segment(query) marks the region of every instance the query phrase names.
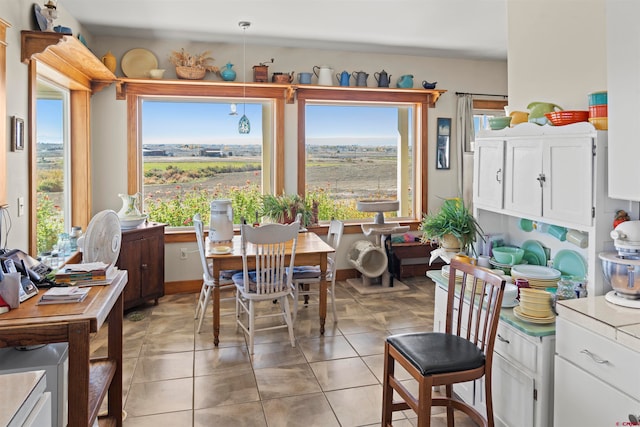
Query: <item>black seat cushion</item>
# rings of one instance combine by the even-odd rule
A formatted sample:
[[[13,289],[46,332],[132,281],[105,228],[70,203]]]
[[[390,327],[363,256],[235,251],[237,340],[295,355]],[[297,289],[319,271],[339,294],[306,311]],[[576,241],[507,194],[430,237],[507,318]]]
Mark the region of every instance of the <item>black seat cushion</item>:
[[[387,342],[396,349],[414,366],[418,369],[423,376],[437,374],[447,373],[478,368],[484,365],[485,355],[475,344],[459,336],[435,332],[415,333],[395,335],[387,337]]]

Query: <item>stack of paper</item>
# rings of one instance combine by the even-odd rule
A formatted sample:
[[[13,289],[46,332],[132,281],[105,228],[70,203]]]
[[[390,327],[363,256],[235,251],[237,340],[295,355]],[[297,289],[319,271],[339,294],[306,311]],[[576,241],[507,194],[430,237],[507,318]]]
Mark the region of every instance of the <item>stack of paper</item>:
[[[51,304],[82,302],[88,294],[90,290],[89,288],[69,287],[54,287],[47,290],[41,298],[38,304]]]

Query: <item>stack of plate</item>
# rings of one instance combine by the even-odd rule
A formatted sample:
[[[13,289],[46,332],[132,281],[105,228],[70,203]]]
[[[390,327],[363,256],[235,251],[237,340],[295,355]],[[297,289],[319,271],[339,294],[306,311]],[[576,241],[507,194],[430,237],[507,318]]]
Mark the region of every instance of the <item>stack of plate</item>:
[[[527,260],[528,264],[535,265],[546,266],[548,259],[547,254],[543,245],[539,241],[535,240],[528,240],[523,243],[521,247],[525,252],[523,256],[523,260]]]
[[[511,271],[511,275],[513,279],[522,278],[528,281],[531,288],[538,289],[555,288],[559,279],[561,278],[561,271],[549,267],[534,265],[517,265],[512,267]]]
[[[589,103],[589,120],[597,130],[608,130],[608,99],[606,90],[601,92],[595,92],[588,95]]]
[[[521,320],[532,323],[543,324],[551,323],[555,321],[555,316],[552,310],[551,301],[551,294],[548,292],[536,289],[520,288],[520,301],[519,306],[515,307],[513,312],[515,316]]]
[[[441,273],[444,278],[448,279],[450,275],[450,265],[446,265],[441,268]],[[462,284],[463,272],[457,269],[456,274],[456,284]],[[472,284],[474,278],[472,275],[468,275],[466,280],[466,284],[468,285]],[[502,276],[504,271],[495,269],[489,270],[494,273]],[[480,287],[484,283],[482,280],[478,280],[477,286]]]
[[[506,264],[498,262],[495,258],[490,258],[489,262],[491,266],[495,267],[495,270],[500,270],[499,274],[510,274],[511,268],[515,265],[511,264]],[[527,261],[523,259],[520,263],[521,264],[525,264],[529,263]]]

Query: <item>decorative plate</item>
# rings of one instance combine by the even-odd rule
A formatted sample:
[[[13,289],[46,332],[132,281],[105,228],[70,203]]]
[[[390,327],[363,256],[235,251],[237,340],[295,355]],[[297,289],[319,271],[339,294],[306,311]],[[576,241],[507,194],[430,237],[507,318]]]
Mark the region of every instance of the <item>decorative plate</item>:
[[[121,68],[124,75],[130,78],[147,78],[149,70],[158,68],[158,61],[155,55],[149,50],[141,48],[135,48],[126,52],[121,59]]]
[[[568,250],[560,250],[553,259],[553,266],[564,275],[569,275],[582,278],[586,276],[587,272],[587,264],[583,257],[577,252],[572,250]]]
[[[518,276],[524,278],[528,278],[544,280],[548,280],[559,279],[561,276],[561,272],[557,269],[544,266],[524,265],[520,264],[512,267],[512,276]]]
[[[539,242],[535,240],[528,240],[522,243],[521,248],[525,250],[525,255],[527,251],[534,253],[538,260],[537,265],[543,266],[547,266],[547,258],[545,250],[543,245]]]
[[[34,3],[33,7],[35,19],[37,24],[40,31],[46,31],[47,27],[47,20],[41,12],[41,8],[39,4],[35,3]]]

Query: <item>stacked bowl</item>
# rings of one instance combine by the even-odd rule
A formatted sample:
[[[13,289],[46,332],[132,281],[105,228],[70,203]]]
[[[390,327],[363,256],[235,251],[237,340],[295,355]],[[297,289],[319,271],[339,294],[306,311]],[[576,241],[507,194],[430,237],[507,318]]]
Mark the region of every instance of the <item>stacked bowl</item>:
[[[589,101],[589,120],[597,130],[608,130],[608,108],[607,91],[602,91],[600,92],[595,92],[588,95]]]
[[[550,293],[542,290],[527,288],[520,288],[520,301],[519,306],[514,309],[514,315],[522,320],[523,320],[533,323],[546,324],[555,321],[555,316],[552,310],[552,297]]]

